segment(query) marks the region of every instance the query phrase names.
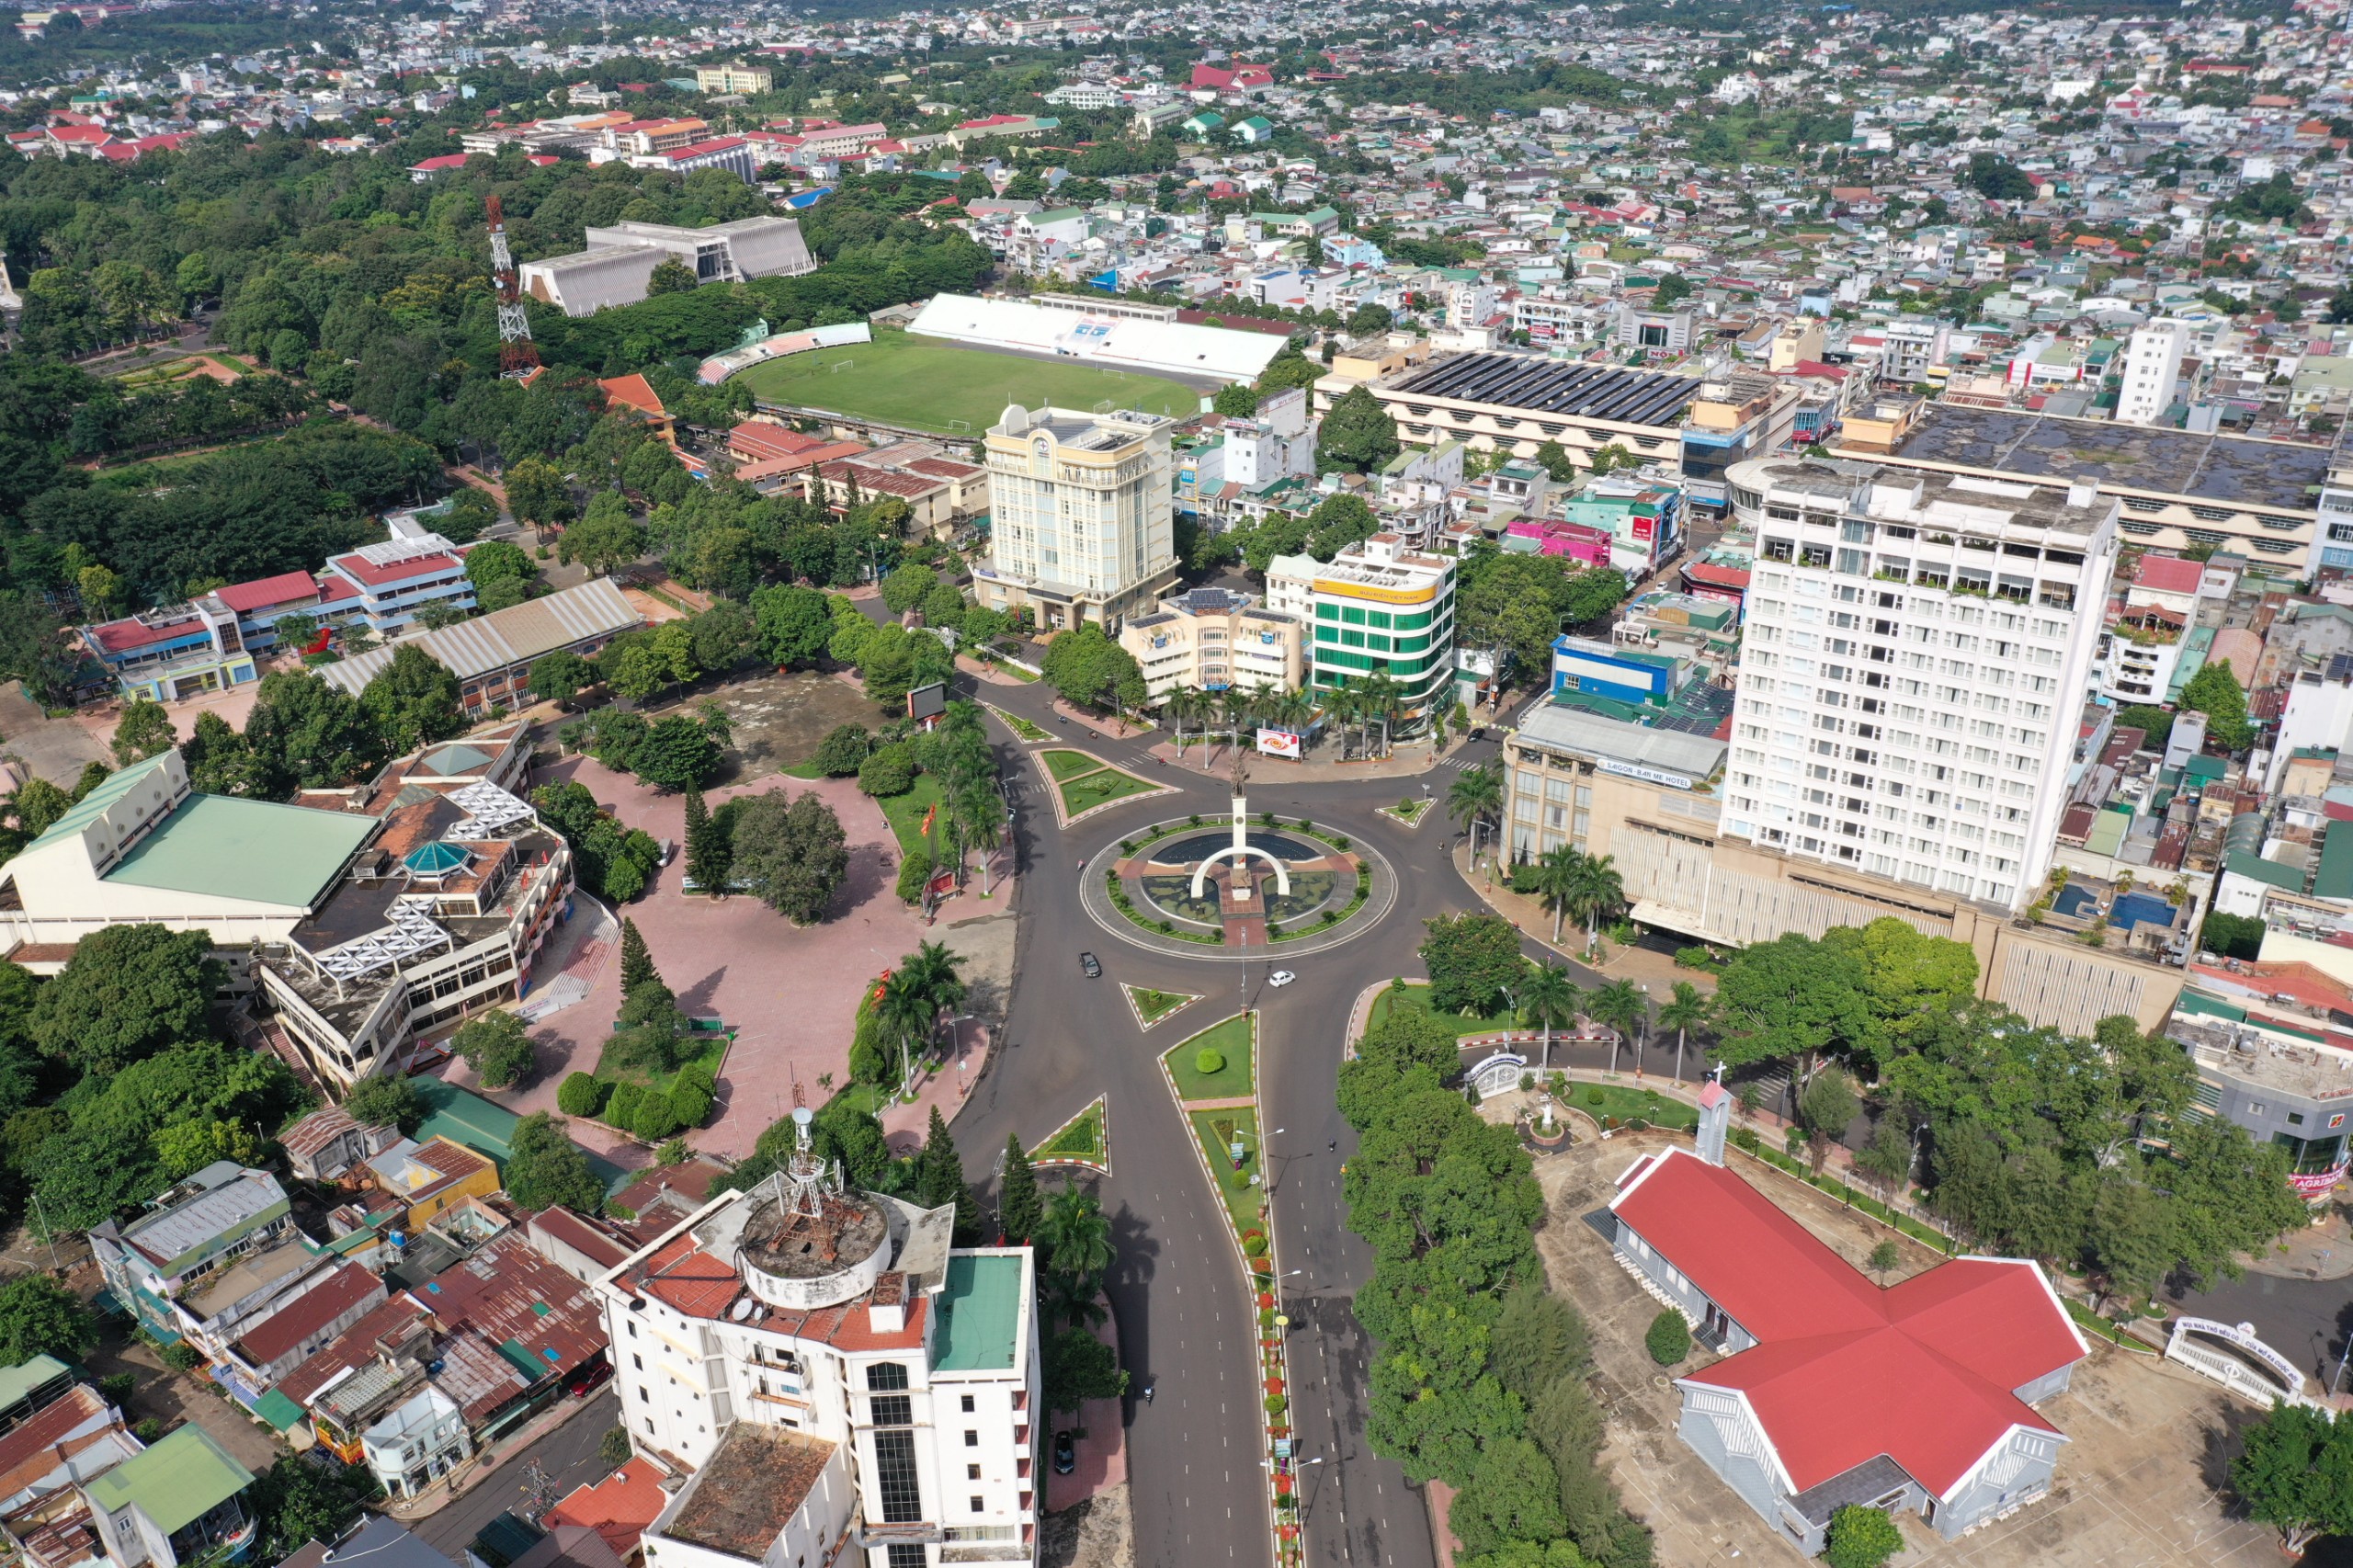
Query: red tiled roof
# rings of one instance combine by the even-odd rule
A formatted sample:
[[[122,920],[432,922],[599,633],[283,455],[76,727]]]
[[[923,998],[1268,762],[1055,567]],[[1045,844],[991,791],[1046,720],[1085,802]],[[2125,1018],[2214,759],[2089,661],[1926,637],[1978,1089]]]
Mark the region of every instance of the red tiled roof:
[[[254,1365],[266,1365],[299,1346],[303,1340],[361,1301],[383,1298],[384,1285],[371,1270],[346,1261],[322,1285],[317,1286],[244,1335],[236,1346],[242,1355]]]
[[[626,1559],[671,1498],[660,1486],[661,1473],[642,1457],[633,1457],[624,1467],[599,1482],[584,1484],[558,1502],[544,1517],[545,1526],[573,1525],[594,1528],[620,1558]]]
[[[218,596],[229,608],[242,613],[316,597],[319,591],[315,579],[307,572],[291,572],[269,577],[230,585],[218,590]]]
[[[1957,1258],[1889,1289],[1879,1288],[1737,1175],[1678,1148],[1644,1164],[1611,1204],[1617,1216],[1761,1343],[1688,1377],[1688,1382],[1743,1392],[1794,1490],[1804,1491],[1884,1453],[1937,1496],[1944,1496],[2017,1426],[2056,1434],[2057,1430],[2011,1392],[2085,1357],[2086,1349],[2036,1265],[2016,1259]]]
[[[107,653],[123,653],[190,635],[202,635],[205,623],[193,618],[160,625],[149,625],[131,617],[91,627],[90,633]]]
[[[668,150],[655,154],[675,161],[682,161],[703,155],[714,154],[747,146],[745,140],[740,136],[710,140]]]
[[[823,438],[794,430],[783,426],[756,421],[747,421],[731,427],[728,436],[730,449],[741,456],[756,459],[787,456],[813,450],[828,444]]]
[[[440,172],[461,168],[470,153],[454,153],[429,158],[411,166],[412,172]]]
[[[2176,556],[2150,553],[2140,557],[2135,581],[2138,585],[2157,592],[2196,594],[2204,569],[2201,563]]]
[[[606,393],[609,403],[637,411],[654,418],[667,417],[667,411],[660,398],[642,374],[631,374],[599,380],[597,384]]]

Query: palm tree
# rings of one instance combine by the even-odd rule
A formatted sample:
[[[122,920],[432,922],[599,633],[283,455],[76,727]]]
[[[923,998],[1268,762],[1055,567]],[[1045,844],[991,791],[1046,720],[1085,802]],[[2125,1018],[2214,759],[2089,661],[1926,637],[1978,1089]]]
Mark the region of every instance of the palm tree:
[[[1621,979],[1608,982],[1586,994],[1584,1009],[1589,1017],[1611,1028],[1614,1034],[1609,1072],[1615,1074],[1619,1044],[1637,1028],[1645,1011],[1645,1000],[1632,982]]]
[[[1552,914],[1556,919],[1552,941],[1558,946],[1564,916],[1574,907],[1581,876],[1580,864],[1586,857],[1572,845],[1563,844],[1543,852],[1537,864],[1536,885],[1541,906]]]
[[[1370,733],[1371,722],[1378,720],[1382,738],[1380,755],[1388,755],[1392,724],[1402,709],[1402,688],[1385,668],[1370,674],[1363,685],[1363,693],[1367,707],[1367,745],[1370,748]]]
[[[902,1043],[904,1059],[902,1094],[912,1087],[912,1065],[916,1042],[929,1043],[935,1033],[940,1013],[961,1007],[969,993],[960,972],[962,959],[940,943],[926,941],[904,959],[886,984],[881,1009]]]
[[[1197,687],[1178,687],[1169,695],[1165,704],[1167,710],[1176,721],[1178,752],[1182,755],[1186,722],[1189,721],[1205,722],[1211,710],[1210,695]]]
[[[1345,758],[1347,734],[1361,708],[1358,689],[1349,683],[1347,676],[1341,676],[1336,684],[1321,694],[1321,710],[1338,732]]]
[[[1503,803],[1502,779],[1497,770],[1485,764],[1461,770],[1449,790],[1446,808],[1449,815],[1467,832],[1479,822],[1500,814]]]
[[[1584,994],[1569,980],[1565,967],[1547,964],[1535,967],[1522,982],[1516,1000],[1526,1022],[1542,1028],[1542,1070],[1549,1071],[1550,1032],[1555,1027],[1574,1022]]]
[[[1622,882],[1609,857],[1595,857],[1579,854],[1569,896],[1587,931],[1587,956],[1592,953],[1598,938],[1597,926],[1602,918],[1625,905]]]
[[[1074,1325],[1102,1316],[1094,1302],[1114,1258],[1109,1224],[1095,1194],[1074,1185],[1057,1190],[1048,1200],[1033,1242],[1043,1264],[1044,1288],[1065,1320]]]
[[[959,783],[950,807],[961,839],[983,851],[983,897],[989,896],[993,889],[992,857],[1002,839],[1002,831],[1006,822],[1006,812],[1001,793],[993,779],[971,779]],[[961,855],[958,869],[961,875]]]
[[[1673,986],[1671,999],[1660,1010],[1657,1022],[1661,1028],[1673,1028],[1677,1031],[1677,1050],[1675,1081],[1680,1085],[1686,1036],[1689,1028],[1703,1025],[1708,1016],[1707,1002],[1695,984],[1687,981],[1677,981]]]

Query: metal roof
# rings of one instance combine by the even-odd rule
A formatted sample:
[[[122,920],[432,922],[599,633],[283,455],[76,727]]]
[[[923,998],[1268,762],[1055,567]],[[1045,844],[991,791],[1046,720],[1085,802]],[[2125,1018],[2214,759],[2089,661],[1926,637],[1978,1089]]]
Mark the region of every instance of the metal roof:
[[[85,1484],[92,1502],[109,1514],[136,1505],[164,1536],[176,1532],[251,1485],[256,1478],[225,1451],[202,1426],[191,1421],[114,1469]]]
[[[398,646],[415,644],[465,681],[533,661],[545,654],[640,626],[642,618],[611,580],[599,578],[542,597],[381,646],[319,669],[326,681],[356,696],[390,664]]]
[[[188,797],[102,877],[104,881],[229,898],[293,909],[306,909],[324,896],[351,858],[376,829],[376,820],[367,816],[200,792]]]

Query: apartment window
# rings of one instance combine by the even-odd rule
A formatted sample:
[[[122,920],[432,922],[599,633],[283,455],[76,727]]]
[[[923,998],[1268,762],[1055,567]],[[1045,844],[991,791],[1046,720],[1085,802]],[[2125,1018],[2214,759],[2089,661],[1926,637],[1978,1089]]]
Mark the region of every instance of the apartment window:
[[[873,1363],[867,1368],[867,1385],[870,1392],[886,1392],[906,1390],[909,1386],[907,1369],[902,1363]]]
[[[964,1433],[965,1447],[979,1447],[978,1434],[976,1429],[967,1429]]]
[[[912,1426],[912,1402],[909,1394],[876,1395],[870,1397],[871,1419],[874,1426],[900,1427]]]
[[[894,1542],[888,1545],[887,1568],[926,1568],[926,1547],[919,1543]]]
[[[874,1434],[877,1487],[886,1523],[914,1523],[922,1518],[921,1493],[913,1431],[902,1429]],[[921,1562],[922,1547],[915,1547],[917,1563]]]
[[[976,1514],[984,1512],[984,1506],[983,1496],[977,1494],[972,1494],[969,1499],[971,1512]]]
[[[976,1463],[967,1465],[968,1481],[978,1482],[981,1478],[981,1467]]]
[[[961,1398],[961,1409],[962,1413],[969,1414],[973,1413],[975,1409],[975,1400],[973,1394],[966,1393]]]

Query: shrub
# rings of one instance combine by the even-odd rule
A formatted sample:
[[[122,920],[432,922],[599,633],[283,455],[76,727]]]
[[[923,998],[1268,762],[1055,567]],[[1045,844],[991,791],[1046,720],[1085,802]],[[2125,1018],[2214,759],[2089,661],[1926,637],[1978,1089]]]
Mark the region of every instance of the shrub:
[[[1692,1341],[1684,1313],[1668,1308],[1654,1318],[1646,1332],[1644,1340],[1645,1347],[1654,1362],[1663,1367],[1674,1366],[1688,1357]]]
[[[605,1103],[602,1119],[609,1125],[625,1132],[631,1129],[638,1104],[644,1092],[642,1086],[634,1082],[625,1080],[614,1085]]]
[[[821,743],[813,759],[813,767],[828,777],[847,777],[858,773],[870,750],[871,736],[863,726],[854,723],[845,723],[829,732]]]
[[[1243,1243],[1245,1252],[1250,1256],[1255,1257],[1265,1254],[1267,1247],[1267,1237],[1254,1231],[1245,1237]]]
[[[893,743],[877,749],[865,758],[857,770],[859,790],[874,798],[893,797],[904,793],[913,787],[916,770],[914,749],[904,743]]]
[[[603,1108],[608,1086],[590,1073],[574,1071],[564,1079],[558,1091],[559,1108],[567,1116],[594,1117]]]
[[[1196,1070],[1203,1075],[1211,1075],[1222,1071],[1226,1063],[1226,1059],[1222,1051],[1213,1047],[1203,1047],[1198,1052],[1195,1061]]]
[[[1202,824],[1202,818],[1199,813],[1191,813],[1188,817],[1188,825],[1197,828]]]
[[[934,869],[934,864],[926,855],[917,852],[903,858],[894,891],[902,902],[910,905],[919,904]]]
[[[1289,1407],[1286,1396],[1279,1394],[1269,1394],[1265,1401],[1265,1408],[1269,1416],[1280,1415]]]
[[[640,1138],[652,1142],[666,1140],[680,1130],[679,1120],[668,1096],[647,1093],[641,1096],[633,1110],[629,1131]]]
[[[1752,1128],[1744,1127],[1734,1130],[1731,1135],[1733,1143],[1754,1153],[1759,1149],[1761,1141],[1756,1131]]]
[[[1717,961],[1714,954],[1708,947],[1696,945],[1677,948],[1672,962],[1677,967],[1697,970],[1709,970],[1716,967]]]
[[[1270,1330],[1274,1325],[1275,1312],[1270,1308],[1261,1308],[1258,1314],[1259,1326],[1264,1330]]]
[[[672,1085],[668,1097],[669,1108],[680,1129],[699,1127],[709,1116],[715,1097],[715,1081],[707,1068],[698,1065],[683,1070]]]
[[[1598,1085],[1588,1085],[1584,1092],[1584,1099],[1588,1106],[1597,1106],[1603,1103],[1604,1090]]]
[[[1352,841],[1349,836],[1343,835],[1336,837],[1334,841],[1336,847],[1344,852],[1351,848]]]

